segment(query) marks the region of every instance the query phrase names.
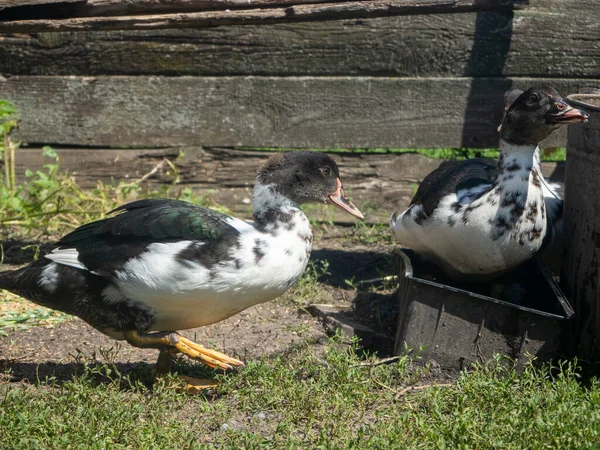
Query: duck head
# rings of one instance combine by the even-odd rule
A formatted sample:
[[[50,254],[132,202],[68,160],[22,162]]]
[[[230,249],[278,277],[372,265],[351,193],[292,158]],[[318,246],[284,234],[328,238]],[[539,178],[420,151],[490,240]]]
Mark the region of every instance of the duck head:
[[[516,89],[509,91],[505,94],[505,108],[506,112],[503,122],[499,129],[503,140],[510,143],[520,145],[536,145],[561,125],[588,121],[589,113],[572,107],[551,87],[545,87],[540,89],[532,88],[525,91]]]
[[[365,218],[362,214],[351,202],[344,191],[337,165],[329,156],[321,153],[306,151],[297,151],[275,154],[269,158],[258,174],[254,197],[256,203],[257,189],[268,192],[275,196],[281,196],[296,204],[315,202],[320,203],[329,203],[360,219]]]

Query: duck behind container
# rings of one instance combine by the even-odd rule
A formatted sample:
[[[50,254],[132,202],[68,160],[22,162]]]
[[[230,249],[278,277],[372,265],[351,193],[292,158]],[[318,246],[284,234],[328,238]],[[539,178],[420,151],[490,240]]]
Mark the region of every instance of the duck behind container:
[[[570,107],[554,89],[547,87],[542,89],[530,88],[524,92],[517,90],[510,91],[505,95],[506,113],[500,128],[500,155],[497,162],[481,159],[445,162],[422,181],[408,209],[391,215],[390,225],[393,235],[397,241],[436,263],[453,278],[472,280],[483,280],[493,278],[540,254],[560,231],[562,216],[562,199],[555,187],[548,184],[541,174],[538,144],[561,125],[586,121],[588,116],[586,112]]]

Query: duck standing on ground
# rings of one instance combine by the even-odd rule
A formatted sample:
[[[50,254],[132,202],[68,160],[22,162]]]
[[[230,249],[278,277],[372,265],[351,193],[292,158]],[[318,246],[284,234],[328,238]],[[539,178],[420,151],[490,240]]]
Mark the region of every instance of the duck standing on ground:
[[[570,107],[553,88],[514,90],[505,94],[506,113],[500,129],[500,156],[496,163],[483,159],[446,162],[425,177],[406,211],[394,213],[389,221],[395,240],[434,261],[453,278],[478,280],[490,279],[507,271],[535,256],[550,244],[562,217],[562,201],[552,187],[547,184],[541,173],[538,143],[563,124],[587,121],[587,112]]]
[[[302,274],[308,262],[312,244],[312,233],[307,219],[298,205],[309,202],[331,203],[361,220],[362,215],[345,195],[336,163],[326,154],[309,152],[279,153],[269,158],[258,174],[253,193],[253,224],[190,203],[161,199],[140,200],[117,208],[114,216],[84,225],[62,238],[50,253],[21,269],[0,273],[0,287],[44,306],[78,316],[98,330],[116,339],[124,339],[135,347],[160,349],[155,375],[163,375],[170,368],[171,354],[180,353],[213,367],[228,369],[244,363],[221,353],[210,350],[177,334],[176,330],[195,328],[223,320],[253,305],[274,299],[287,290]],[[189,390],[205,385],[203,381],[182,377],[187,381]]]

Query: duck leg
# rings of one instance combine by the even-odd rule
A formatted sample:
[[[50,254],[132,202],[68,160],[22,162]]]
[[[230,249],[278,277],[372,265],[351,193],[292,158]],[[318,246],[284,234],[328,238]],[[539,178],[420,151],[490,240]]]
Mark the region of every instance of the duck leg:
[[[173,332],[141,333],[135,330],[129,330],[124,332],[124,336],[128,343],[139,348],[155,348],[161,350],[166,349],[172,354],[181,353],[193,359],[201,362],[212,368],[231,369],[235,366],[244,366],[244,363],[219,352],[209,349]]]
[[[234,366],[244,366],[243,362],[230,357],[222,353],[208,349],[173,332],[160,332],[148,334],[139,332],[134,330],[130,330],[123,333],[126,339],[131,345],[141,348],[155,348],[160,350],[159,356],[156,364],[153,370],[155,381],[160,378],[165,376],[170,370],[173,354],[181,353],[193,359],[201,362],[212,368],[230,369]],[[196,393],[204,389],[215,387],[217,384],[212,380],[198,379],[181,375],[177,377],[184,382],[183,390],[192,393]]]

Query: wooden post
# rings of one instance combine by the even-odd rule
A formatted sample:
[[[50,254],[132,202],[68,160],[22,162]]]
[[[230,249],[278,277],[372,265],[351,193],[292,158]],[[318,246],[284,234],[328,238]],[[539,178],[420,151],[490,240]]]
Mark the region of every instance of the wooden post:
[[[567,157],[565,182],[566,192],[564,207],[566,250],[563,262],[561,281],[577,315],[572,327],[569,350],[585,360],[600,361],[600,196],[599,192],[600,184],[600,95],[576,94],[568,97],[573,100],[580,100],[577,105],[583,107],[591,114],[588,122],[580,125],[570,125],[568,132]]]

